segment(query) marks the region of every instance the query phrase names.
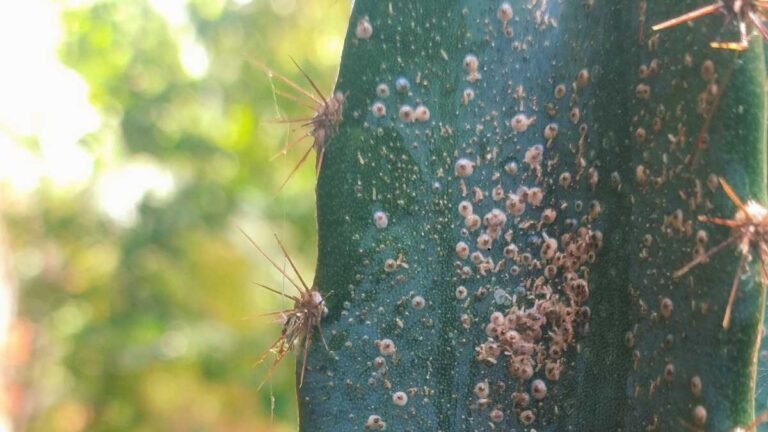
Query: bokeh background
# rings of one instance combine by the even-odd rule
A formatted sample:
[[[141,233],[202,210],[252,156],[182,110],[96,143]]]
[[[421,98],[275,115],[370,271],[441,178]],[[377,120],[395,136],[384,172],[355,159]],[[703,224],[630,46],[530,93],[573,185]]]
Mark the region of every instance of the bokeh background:
[[[298,159],[300,150],[269,161],[298,131],[273,121],[277,116],[308,117],[308,108],[275,95],[273,87],[286,88],[247,61],[254,57],[309,89],[289,57],[296,59],[325,93],[330,94],[337,70],[350,7],[349,0],[28,0],[0,3],[0,337],[3,388],[0,399],[0,431],[296,431],[294,357],[285,360],[260,390],[270,364],[254,365],[256,359],[278,336],[281,325],[259,314],[291,305],[253,284],[257,281],[282,288],[280,277],[236,228],[243,227],[272,257],[281,257],[271,234],[279,234],[307,279],[312,279],[316,250],[313,156],[279,194],[275,193]]]

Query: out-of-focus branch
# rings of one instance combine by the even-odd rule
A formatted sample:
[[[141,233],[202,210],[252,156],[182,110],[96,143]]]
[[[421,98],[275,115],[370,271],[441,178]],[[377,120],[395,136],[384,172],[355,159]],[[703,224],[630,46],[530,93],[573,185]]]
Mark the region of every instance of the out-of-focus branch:
[[[13,412],[18,393],[10,379],[19,357],[19,331],[13,329],[21,328],[15,324],[17,291],[17,284],[11,261],[11,249],[2,220],[0,218],[0,432],[9,432],[13,430]]]

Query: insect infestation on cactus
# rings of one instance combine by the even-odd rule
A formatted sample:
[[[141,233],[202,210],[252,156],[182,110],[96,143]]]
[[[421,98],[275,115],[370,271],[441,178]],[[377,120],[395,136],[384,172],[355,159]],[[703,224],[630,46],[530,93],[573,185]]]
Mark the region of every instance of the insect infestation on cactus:
[[[768,263],[768,209],[751,200],[744,204],[724,180],[720,178],[720,183],[725,193],[737,207],[737,211],[733,219],[725,219],[713,217],[700,216],[699,221],[731,227],[731,234],[728,239],[700,255],[674,273],[673,277],[677,278],[685,274],[691,269],[728,246],[735,243],[741,256],[732,284],[722,324],[723,328],[728,328],[730,324],[731,313],[733,304],[739,283],[739,279],[742,269],[752,256],[752,248],[756,249],[761,262],[760,269],[761,273],[760,277],[762,283],[768,282],[768,273],[765,268]]]
[[[309,137],[314,138],[314,142],[303,154],[299,161],[279,187],[278,193],[306,160],[313,148],[317,152],[316,165],[316,175],[319,175],[325,150],[326,142],[337,130],[342,118],[342,114],[345,97],[343,93],[337,92],[327,99],[307,73],[292,59],[294,64],[311,85],[316,94],[306,90],[286,77],[276,73],[265,65],[253,59],[249,59],[253,64],[271,77],[274,76],[297,92],[296,94],[290,94],[276,89],[275,94],[310,108],[314,113],[311,117],[301,118],[277,119],[277,122],[295,124],[299,124],[299,129],[307,128],[301,135],[287,143],[280,152],[273,156],[271,160],[286,153],[292,147]]]
[[[734,62],[727,72],[720,86],[716,87],[717,91],[711,105],[705,114],[705,120],[696,138],[694,152],[689,160],[689,165],[693,164],[698,151],[705,147],[711,121],[719,104],[721,96],[729,83],[739,52],[746,50],[749,46],[748,22],[758,31],[764,39],[768,39],[768,30],[763,23],[764,15],[768,10],[768,0],[717,0],[717,1],[661,23],[654,25],[651,29],[658,31],[689,22],[710,14],[719,13],[725,15],[725,26],[733,19],[737,22],[740,38],[738,42],[728,42],[714,41],[710,42],[711,48],[731,50],[735,51]]]
[[[279,238],[275,237],[284,255],[294,272],[300,283],[296,283],[276,262],[269,257],[247,233],[241,229],[240,230],[250,242],[270,263],[299,292],[299,296],[287,294],[262,284],[256,283],[262,288],[294,301],[293,308],[266,314],[280,317],[283,325],[280,335],[273,343],[257,360],[255,364],[260,364],[270,352],[274,352],[276,357],[266,376],[259,386],[260,389],[286,354],[298,343],[302,345],[302,364],[299,384],[299,388],[303,383],[306,369],[307,355],[313,339],[313,333],[318,330],[323,344],[327,346],[323,337],[321,323],[322,319],[328,312],[322,295],[315,287],[310,288],[303,279]]]
[[[718,0],[714,2],[679,16],[655,25],[651,29],[658,31],[685,23],[713,13],[721,13],[725,15],[726,25],[732,18],[736,20],[739,31],[740,39],[736,42],[732,41],[728,42],[714,41],[710,42],[710,46],[714,48],[743,51],[748,48],[749,37],[747,24],[751,23],[765,39],[768,39],[768,30],[763,23],[764,13],[768,11],[768,1],[764,0]]]

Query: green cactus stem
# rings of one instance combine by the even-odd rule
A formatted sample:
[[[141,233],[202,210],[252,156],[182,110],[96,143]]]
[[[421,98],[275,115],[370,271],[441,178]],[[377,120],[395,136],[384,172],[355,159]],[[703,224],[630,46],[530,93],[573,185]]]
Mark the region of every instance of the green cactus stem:
[[[723,15],[713,15],[654,34],[650,26],[702,5],[697,1],[602,1],[357,0],[352,14],[336,89],[347,96],[338,133],[328,140],[317,189],[319,252],[315,284],[328,300],[323,329],[329,348],[313,344],[299,396],[301,431],[395,430],[400,431],[484,431],[497,430],[578,431],[731,430],[752,421],[758,346],[765,294],[757,276],[761,258],[755,254],[746,269],[738,269],[739,249],[729,247],[676,278],[672,276],[698,255],[730,237],[730,229],[698,220],[699,216],[730,218],[738,211],[717,181],[724,178],[742,199],[766,202],[764,59],[761,40],[753,37],[744,53],[710,48],[710,41],[739,35],[732,22],[721,31]],[[734,274],[741,275],[729,328],[722,328],[723,316]]]

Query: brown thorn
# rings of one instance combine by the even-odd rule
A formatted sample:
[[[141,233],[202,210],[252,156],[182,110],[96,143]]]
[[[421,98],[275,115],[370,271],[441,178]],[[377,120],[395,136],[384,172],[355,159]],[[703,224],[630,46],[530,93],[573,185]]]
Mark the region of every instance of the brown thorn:
[[[321,103],[321,101],[317,99],[310,93],[289,79],[275,72],[268,67],[262,63],[256,60],[251,57],[247,57],[248,60],[257,67],[262,70],[269,75],[277,78],[293,88],[310,99],[316,103]]]
[[[278,357],[277,358],[270,367],[265,377],[258,386],[256,390],[257,391],[259,391],[263,386],[271,377],[274,372],[282,359],[284,358],[287,353],[288,352],[281,352],[283,353],[278,353]]]
[[[282,149],[277,153],[268,160],[271,162],[281,156],[286,155],[289,148],[299,143],[308,137],[311,137],[311,134],[307,133],[307,134],[301,136],[295,139],[284,145]]]
[[[282,320],[278,321],[274,321],[276,322],[285,321],[285,318],[289,316],[295,315],[293,309],[288,309],[290,310],[285,310],[270,312],[260,313],[253,316],[258,317],[264,317],[281,316]]]
[[[320,148],[316,161],[316,182],[319,178],[320,172],[323,160],[325,150],[324,146]]]
[[[760,255],[762,278],[761,282],[764,284],[768,284],[768,246],[765,242],[761,242],[759,251]]]
[[[658,31],[673,27],[686,22],[698,19],[699,18],[717,12],[721,7],[720,2],[715,2],[679,16],[652,26],[652,31]]]
[[[745,432],[753,432],[757,430],[757,426],[764,423],[768,422],[768,411],[764,411],[754,419],[752,423],[749,424],[746,428],[741,431]]]
[[[737,15],[738,17],[738,24],[740,39],[738,42],[722,42],[716,41],[710,42],[710,47],[717,49],[721,49],[737,51],[737,52],[744,51],[749,48],[748,40],[748,36],[746,28],[746,23],[744,22],[742,17]],[[725,28],[730,21],[731,16],[727,14],[723,28]]]
[[[286,298],[289,299],[296,301],[300,301],[301,300],[297,297],[293,296],[292,295],[283,293],[274,289],[270,287],[257,282],[252,282],[255,284],[269,291]]]
[[[699,216],[698,220],[702,222],[713,223],[711,224],[726,226],[732,228],[738,226],[738,223],[734,220],[715,217]]]
[[[697,265],[709,259],[713,255],[717,253],[735,241],[737,238],[732,236],[718,245],[710,249],[703,254],[697,257],[683,267],[673,273],[673,278],[678,278],[686,273],[691,269]]]
[[[284,342],[283,338],[284,337],[280,336],[270,345],[270,347],[263,352],[252,365],[252,367],[255,367],[262,363],[264,360],[275,347]]]
[[[289,277],[287,273],[262,250],[258,245],[242,228],[238,226],[239,230],[261,254],[263,256],[271,263],[273,267],[279,271],[295,288],[301,292],[301,288]]]
[[[748,14],[750,20],[753,24],[758,30],[761,35],[764,39],[768,39],[768,27],[767,29],[758,15],[753,11],[749,11]]]
[[[311,125],[318,121],[314,115],[313,117],[295,118],[276,118],[269,121],[271,123],[279,124],[302,123],[302,126]]]
[[[729,329],[730,323],[732,308],[735,298],[736,293],[738,289],[739,283],[739,279],[742,268],[747,261],[749,255],[743,254],[741,258],[734,277],[730,293],[722,324],[723,329]]]
[[[289,57],[294,64],[308,81],[312,87],[313,87],[317,94],[322,100],[325,106],[326,104],[327,107],[328,103],[325,98],[322,93],[311,78],[309,76],[298,64],[293,57],[289,56]]]
[[[306,367],[308,352],[311,345],[312,339],[312,333],[311,322],[307,319],[305,333],[306,331],[305,339],[303,347],[303,356],[299,387],[303,385]]]
[[[314,146],[310,146],[292,170],[287,177],[280,186],[275,194],[279,194],[290,179],[306,160],[310,153],[314,147]]]
[[[311,290],[303,279],[294,263],[277,234],[274,234],[276,240],[284,255],[288,261],[294,272],[305,289],[306,294],[311,291]]]
[[[293,101],[308,108],[313,112],[317,109],[317,105],[312,105],[302,100],[300,100],[294,96],[277,89],[275,89],[275,93],[280,96]]]
[[[717,49],[730,50],[740,52],[747,50],[749,48],[748,44],[743,41],[735,42],[721,42],[713,41],[709,44],[711,48]]]
[[[324,346],[327,351],[330,351],[323,334],[322,327],[322,309],[320,309],[321,312],[317,323],[318,329],[321,339],[322,342]],[[318,306],[324,306],[324,302],[325,303],[327,298],[329,298],[333,295],[333,291],[327,293]]]
[[[726,194],[731,200],[740,210],[744,210],[744,205],[738,196],[731,187],[723,178],[719,177],[719,181],[723,189]]]

